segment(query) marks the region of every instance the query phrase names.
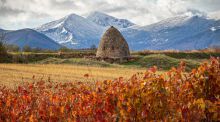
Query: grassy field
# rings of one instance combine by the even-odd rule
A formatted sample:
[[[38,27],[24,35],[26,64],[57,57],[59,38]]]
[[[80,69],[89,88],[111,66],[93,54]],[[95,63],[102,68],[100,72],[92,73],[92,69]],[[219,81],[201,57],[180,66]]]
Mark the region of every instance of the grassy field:
[[[177,67],[181,61],[185,61],[186,63],[186,67],[187,71],[188,71],[194,68],[198,67],[201,62],[207,61],[207,59],[181,59],[173,58],[169,56],[162,54],[150,54],[152,55],[142,56],[141,56],[135,60],[130,61],[125,63],[117,64],[113,64],[105,62],[88,59],[80,58],[70,58],[66,59],[56,58],[49,58],[36,62],[38,64],[63,64],[80,65],[89,66],[108,67],[117,67],[134,68],[149,68],[153,66],[157,66],[160,70],[168,70],[173,67]]]
[[[0,64],[0,84],[3,84],[7,86],[13,86],[27,81],[31,82],[32,81],[39,81],[40,79],[47,80],[48,80],[49,77],[51,81],[61,82],[72,81],[94,81],[101,80],[118,78],[118,77],[122,76],[127,79],[131,77],[134,74],[138,72],[143,72],[146,70],[142,69],[135,69],[127,68],[113,67],[109,68],[105,67],[83,66],[78,65],[56,64]],[[88,78],[83,75],[88,74],[89,76]]]
[[[201,52],[197,53],[184,53],[186,52],[176,53],[169,52],[161,53],[150,53],[146,52],[132,53],[133,56],[137,56],[138,58],[127,63],[113,64],[107,62],[88,59],[82,58],[85,56],[95,55],[94,52],[85,52],[83,53],[77,52],[73,53],[68,53],[60,55],[56,53],[17,53],[13,54],[12,52],[9,56],[11,56],[10,64],[0,64],[0,84],[4,84],[8,86],[12,86],[15,84],[21,83],[24,81],[30,81],[42,79],[47,80],[49,78],[53,81],[63,82],[70,81],[78,81],[76,80],[85,81],[92,81],[117,78],[121,76],[128,78],[133,74],[140,72],[144,72],[148,68],[156,65],[161,72],[168,70],[172,67],[177,67],[181,61],[186,61],[186,70],[189,71],[194,68],[198,67],[201,63],[208,60],[211,56],[217,57],[220,56],[220,53],[205,53]],[[88,78],[84,77],[84,74],[88,74],[91,76]]]
[[[180,59],[171,57],[164,54],[150,54],[152,55],[142,56],[137,60],[124,63],[123,64],[124,66],[128,66],[132,67],[134,66],[139,67],[143,67],[148,68],[153,66],[157,66],[159,70],[168,70],[173,67],[177,67],[181,61],[184,61],[186,64],[186,70],[189,71],[194,68],[198,67],[202,62],[207,61],[207,59]]]

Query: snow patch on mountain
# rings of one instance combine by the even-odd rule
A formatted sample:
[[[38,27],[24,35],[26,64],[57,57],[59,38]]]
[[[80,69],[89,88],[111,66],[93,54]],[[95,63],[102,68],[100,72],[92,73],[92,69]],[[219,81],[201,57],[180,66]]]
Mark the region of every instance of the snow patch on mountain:
[[[212,31],[216,31],[216,28],[215,27],[211,27],[210,30]]]

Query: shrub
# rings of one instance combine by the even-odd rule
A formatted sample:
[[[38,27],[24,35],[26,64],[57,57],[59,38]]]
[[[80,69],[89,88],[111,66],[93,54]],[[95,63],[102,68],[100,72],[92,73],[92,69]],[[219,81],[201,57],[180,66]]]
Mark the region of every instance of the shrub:
[[[20,50],[19,46],[11,44],[6,44],[8,45],[5,45],[6,50],[9,52],[18,52]]]
[[[5,62],[7,59],[7,52],[5,46],[3,42],[4,42],[4,38],[1,34],[0,36],[0,62]]]
[[[7,52],[5,47],[3,43],[3,42],[0,41],[0,55],[5,55]]]
[[[91,51],[92,50],[96,50],[97,48],[95,44],[94,44],[90,46]]]
[[[22,48],[22,51],[27,52],[31,52],[32,50],[30,46],[26,45]]]

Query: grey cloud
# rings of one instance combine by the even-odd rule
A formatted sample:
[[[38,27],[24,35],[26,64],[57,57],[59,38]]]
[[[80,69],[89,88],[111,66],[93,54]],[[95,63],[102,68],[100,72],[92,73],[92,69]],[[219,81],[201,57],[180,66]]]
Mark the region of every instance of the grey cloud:
[[[75,2],[70,0],[60,1],[54,0],[50,0],[51,6],[50,4],[51,8],[62,9],[71,9],[78,6],[75,5]]]
[[[123,11],[128,9],[124,7],[112,7],[110,8],[104,8],[103,11],[106,12],[110,12],[110,13]]]
[[[203,10],[210,11],[215,11],[220,10],[220,0],[184,0],[184,1],[189,3],[191,7]]]
[[[35,18],[39,18],[50,17],[50,15],[46,13],[40,13],[34,12],[30,12],[29,15],[30,18],[34,17]]]
[[[10,7],[0,6],[0,14],[1,16],[0,17],[8,16],[12,16],[22,13],[26,12],[25,11],[16,9],[8,8]]]
[[[148,12],[150,11],[146,8],[140,8],[134,7],[136,8],[128,7],[124,7],[121,6],[117,7],[111,7],[103,9],[104,12],[111,13],[117,13],[125,11],[129,12],[127,11],[132,10],[136,12],[136,13],[140,13],[140,12],[144,14],[150,13]]]
[[[2,2],[0,3],[5,3],[7,1],[5,0],[0,0]]]

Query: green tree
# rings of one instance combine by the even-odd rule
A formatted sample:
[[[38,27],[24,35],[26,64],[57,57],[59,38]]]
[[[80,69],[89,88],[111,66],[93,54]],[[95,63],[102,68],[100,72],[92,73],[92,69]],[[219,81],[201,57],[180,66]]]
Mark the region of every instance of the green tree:
[[[95,50],[96,49],[96,45],[94,44],[90,46],[90,49]]]
[[[31,52],[32,50],[30,46],[26,45],[22,48],[23,53],[24,52]]]
[[[0,55],[6,54],[7,52],[5,47],[2,41],[0,41]]]
[[[33,52],[37,53],[45,51],[43,49],[36,47],[37,48],[33,48],[32,51]]]
[[[0,34],[0,62],[4,62],[5,61],[7,57],[7,53],[4,43],[5,36],[2,32],[2,34]]]
[[[7,51],[10,52],[18,52],[20,50],[19,46],[11,44],[6,44],[8,45],[5,45]]]
[[[72,50],[66,47],[62,47],[58,50],[62,52],[70,52]]]

